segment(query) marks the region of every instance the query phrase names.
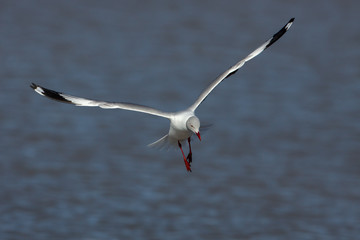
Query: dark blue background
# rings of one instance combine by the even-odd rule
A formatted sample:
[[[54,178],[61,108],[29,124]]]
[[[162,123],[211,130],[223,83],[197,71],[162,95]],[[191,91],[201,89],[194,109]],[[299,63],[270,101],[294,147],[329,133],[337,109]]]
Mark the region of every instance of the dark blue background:
[[[360,122],[360,64],[358,1],[125,1],[1,1],[0,16],[0,135],[0,239],[299,239],[356,239],[360,233]],[[193,148],[193,173],[187,173],[179,150],[161,151],[145,147],[168,132],[168,120],[125,111],[75,107],[48,100],[34,93],[29,87],[31,82],[74,95],[103,100],[135,102],[168,111],[180,110],[190,105],[207,85],[225,70],[260,45],[285,24],[292,17],[297,18],[290,31],[274,45],[216,88],[196,112],[202,122],[215,124]]]

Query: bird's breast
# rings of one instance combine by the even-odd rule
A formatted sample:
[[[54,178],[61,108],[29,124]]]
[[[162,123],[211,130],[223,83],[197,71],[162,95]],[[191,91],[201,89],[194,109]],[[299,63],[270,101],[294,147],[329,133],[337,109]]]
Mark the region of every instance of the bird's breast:
[[[182,141],[188,139],[190,136],[191,138],[192,133],[193,132],[191,132],[186,129],[187,130],[172,128],[174,127],[170,127],[169,133],[169,137],[175,139],[179,141]]]
[[[187,120],[191,117],[195,115],[194,114],[193,112],[185,111],[184,112],[180,112],[174,116],[175,117],[171,119],[169,134],[169,137],[180,141],[185,140],[191,136],[192,134],[192,132],[187,129],[186,124]]]

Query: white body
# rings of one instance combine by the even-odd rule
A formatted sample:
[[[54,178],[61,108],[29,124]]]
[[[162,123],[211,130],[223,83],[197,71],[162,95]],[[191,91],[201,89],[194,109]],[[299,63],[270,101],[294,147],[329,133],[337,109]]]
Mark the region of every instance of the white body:
[[[190,117],[195,116],[194,112],[190,111],[180,111],[182,112],[175,113],[173,117],[171,118],[170,119],[170,127],[168,135],[169,137],[168,141],[169,140],[171,144],[177,144],[178,139],[180,142],[185,140],[189,138],[194,133],[190,131],[189,131],[186,125],[186,122]]]

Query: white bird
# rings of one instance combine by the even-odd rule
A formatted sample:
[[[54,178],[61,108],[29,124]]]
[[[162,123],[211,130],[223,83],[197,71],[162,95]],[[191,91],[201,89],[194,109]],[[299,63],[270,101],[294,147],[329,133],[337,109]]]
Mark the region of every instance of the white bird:
[[[190,142],[190,137],[195,133],[201,142],[200,130],[200,120],[195,114],[195,112],[198,107],[206,98],[215,87],[225,79],[237,72],[245,63],[261,53],[279,39],[285,33],[289,30],[294,20],[292,17],[286,25],[263,44],[218,77],[204,90],[193,104],[185,110],[177,112],[165,112],[146,106],[122,102],[109,102],[92,100],[69,95],[59,92],[44,88],[32,82],[31,87],[39,94],[61,102],[70,103],[79,106],[100,107],[106,109],[121,109],[140,112],[158,116],[169,119],[170,121],[170,128],[168,134],[148,146],[160,145],[167,143],[174,145],[178,145],[182,153],[183,158],[187,171],[191,171],[192,154]],[[188,141],[189,147],[189,153],[186,158],[181,143],[187,140]]]

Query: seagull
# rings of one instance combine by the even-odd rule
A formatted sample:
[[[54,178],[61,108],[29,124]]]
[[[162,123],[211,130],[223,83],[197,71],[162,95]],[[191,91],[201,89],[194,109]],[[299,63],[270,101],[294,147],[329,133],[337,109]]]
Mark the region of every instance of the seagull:
[[[167,144],[178,146],[180,148],[187,172],[191,172],[192,154],[191,145],[190,143],[192,134],[195,134],[201,142],[200,127],[200,119],[194,114],[199,105],[203,102],[216,86],[222,82],[222,81],[236,73],[245,63],[258,55],[274,43],[286,33],[294,22],[294,18],[291,18],[288,23],[263,44],[257,48],[247,56],[228,69],[214,80],[199,96],[193,104],[184,110],[176,112],[166,112],[146,106],[124,102],[109,102],[86,99],[69,95],[56,91],[48,89],[33,83],[29,86],[36,92],[51,99],[66,103],[73,104],[77,106],[98,107],[105,109],[122,109],[132,111],[140,112],[165,118],[170,119],[169,133],[148,146],[157,146]],[[187,140],[189,148],[189,152],[187,156],[185,156],[182,145]]]

